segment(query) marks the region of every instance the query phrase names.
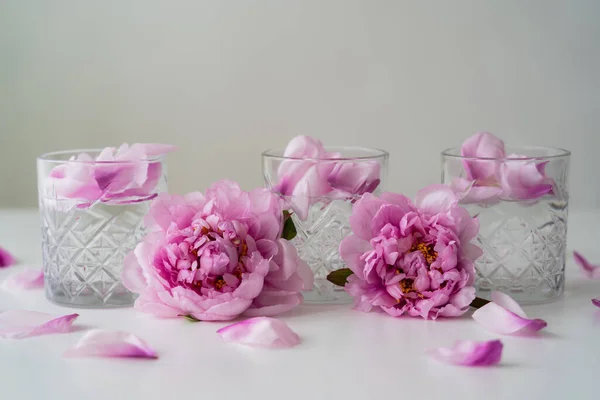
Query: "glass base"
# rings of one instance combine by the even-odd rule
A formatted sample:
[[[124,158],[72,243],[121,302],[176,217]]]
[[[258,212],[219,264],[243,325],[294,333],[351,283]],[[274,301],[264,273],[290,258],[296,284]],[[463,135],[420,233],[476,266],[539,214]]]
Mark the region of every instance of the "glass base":
[[[124,308],[133,306],[136,296],[127,291],[122,293],[115,293],[104,303],[98,303],[98,294],[89,295],[87,296],[83,294],[75,298],[68,298],[67,296],[57,293],[53,294],[46,291],[46,298],[52,303],[60,306],[74,308],[96,309],[113,308]]]
[[[136,245],[143,234],[143,218],[148,210],[148,202],[123,205],[96,204],[87,208],[78,208],[64,209],[60,207],[42,207],[42,241],[46,296],[51,302],[69,307],[100,308],[127,307],[134,303],[136,295],[126,289],[121,280],[124,258]]]
[[[509,295],[520,304],[541,304],[552,301],[561,296],[564,290],[566,243],[566,229],[567,213],[566,204],[542,200],[526,203],[504,201],[490,206],[466,205],[471,215],[476,215],[480,223],[480,230],[475,242],[483,251],[483,255],[475,263],[477,275],[475,281],[478,296],[489,300],[491,291],[499,291]]]
[[[352,208],[351,202],[346,200],[330,200],[317,202],[310,207],[306,220],[299,219],[296,214],[292,214],[292,218],[297,231],[297,235],[292,242],[297,249],[300,257],[309,265],[314,275],[314,290],[304,293],[305,303],[327,303],[331,304],[342,303],[349,303],[351,299],[342,288],[334,285],[326,279],[328,274],[336,270],[347,267],[339,254],[340,241],[352,231],[349,225],[349,218]]]

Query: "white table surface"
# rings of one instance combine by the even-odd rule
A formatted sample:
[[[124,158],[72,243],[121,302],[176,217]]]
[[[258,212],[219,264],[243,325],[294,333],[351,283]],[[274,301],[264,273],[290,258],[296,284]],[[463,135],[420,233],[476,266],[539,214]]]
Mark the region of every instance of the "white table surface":
[[[227,324],[206,322],[191,323],[181,319],[158,319],[137,312],[130,308],[106,310],[69,309],[54,305],[45,300],[42,290],[11,294],[0,292],[0,309],[26,309],[61,314],[76,312],[80,314],[75,332],[17,340],[0,340],[0,399],[36,399],[87,400],[104,399],[394,399],[404,400],[463,399],[600,399],[600,309],[593,307],[589,299],[600,296],[600,281],[585,280],[573,264],[570,250],[575,248],[600,263],[600,249],[594,249],[600,234],[600,212],[571,214],[569,225],[567,288],[563,298],[551,304],[524,308],[529,316],[546,319],[548,326],[538,338],[502,336],[504,351],[502,363],[495,368],[471,368],[446,365],[426,357],[423,350],[429,347],[446,346],[459,339],[484,340],[501,337],[488,332],[472,320],[469,314],[461,318],[425,322],[419,318],[393,318],[383,314],[352,311],[348,305],[334,306],[304,305],[279,317],[301,336],[303,342],[295,348],[282,350],[252,349],[222,342],[214,331]],[[158,352],[160,358],[155,361],[115,359],[68,359],[61,356],[89,327],[130,331],[147,340]],[[0,210],[0,245],[10,249],[22,261],[21,265],[42,266],[38,218],[36,210]],[[0,280],[22,267],[18,266],[0,270]]]

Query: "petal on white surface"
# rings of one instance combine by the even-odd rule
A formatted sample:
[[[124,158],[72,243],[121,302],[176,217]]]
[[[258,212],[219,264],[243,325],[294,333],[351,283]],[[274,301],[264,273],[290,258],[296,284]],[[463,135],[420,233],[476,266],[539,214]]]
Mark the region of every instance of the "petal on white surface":
[[[76,314],[71,314],[58,317],[54,315],[35,311],[17,310],[11,310],[0,313],[0,338],[19,339],[38,335],[69,332],[75,319],[80,315]]]
[[[526,315],[518,304],[511,298],[507,295],[499,292],[492,292],[492,302],[485,305],[474,312],[472,317],[479,323],[491,331],[500,334],[509,334],[529,332],[536,332],[546,327],[547,323],[543,320],[539,319],[528,319]]]
[[[574,251],[573,253],[576,264],[578,264],[581,270],[587,278],[592,279],[600,279],[600,266],[592,264],[584,257],[578,252]]]
[[[221,338],[227,342],[237,343],[252,346],[260,347],[279,348],[292,347],[300,343],[300,339],[298,335],[290,329],[288,325],[278,319],[267,317],[255,317],[222,328],[217,331]]]
[[[88,332],[78,341],[76,345],[66,351],[65,356],[70,357],[103,357],[116,358],[120,357],[125,358],[145,358],[154,359],[158,358],[156,351],[148,344],[136,335],[126,332],[95,329]]]
[[[499,363],[502,355],[503,345],[500,340],[482,341],[481,342],[473,341],[457,341],[451,348],[436,348],[426,351],[430,356],[440,361],[451,364],[466,366],[491,366]]]
[[[16,292],[24,290],[43,288],[44,284],[44,275],[43,270],[39,269],[26,268],[23,270],[15,273],[7,277],[0,286],[3,291],[12,292]]]
[[[594,306],[595,304],[595,306],[600,308],[600,298],[596,298],[598,299],[592,299],[591,301]]]

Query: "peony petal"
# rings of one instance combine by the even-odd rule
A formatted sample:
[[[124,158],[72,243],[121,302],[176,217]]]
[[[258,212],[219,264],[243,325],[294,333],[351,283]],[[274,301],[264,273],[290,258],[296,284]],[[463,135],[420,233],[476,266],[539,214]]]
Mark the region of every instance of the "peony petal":
[[[298,335],[290,329],[288,325],[278,319],[266,317],[257,317],[232,324],[220,329],[216,332],[227,342],[237,343],[250,346],[274,348],[278,348],[293,347],[300,343],[300,339]]]
[[[0,248],[0,268],[6,267],[14,265],[16,261],[13,255],[5,249],[1,247]]]
[[[300,135],[293,138],[288,144],[284,152],[284,157],[291,158],[307,158],[318,159],[322,158],[326,155],[326,151],[321,141],[309,136]]]
[[[143,274],[143,270],[139,263],[134,251],[132,251],[126,255],[123,261],[122,280],[125,287],[129,290],[135,293],[142,293],[147,286],[146,280]],[[138,244],[136,248],[144,248],[144,241],[143,243]]]
[[[600,308],[600,298],[596,299],[593,299],[591,300],[593,305],[595,305],[595,306]]]
[[[373,236],[372,221],[384,202],[371,193],[366,193],[354,204],[350,218],[350,223],[353,233],[358,237],[366,241],[370,241]]]
[[[467,178],[472,180],[485,179],[496,176],[499,165],[499,161],[505,158],[505,146],[503,141],[492,134],[488,132],[479,132],[467,139],[461,147],[461,156],[471,158],[482,158],[482,160],[472,159],[463,161],[463,164],[467,174]]]
[[[426,187],[418,192],[415,198],[415,204],[423,213],[431,215],[448,212],[453,207],[456,205],[458,200],[452,189],[448,185],[438,184],[434,184]]]
[[[436,348],[426,351],[429,355],[438,360],[446,363],[465,366],[491,366],[499,363],[502,355],[503,345],[500,340],[493,340],[484,342],[470,341],[456,341],[452,348]]]
[[[299,293],[279,292],[267,290],[265,290],[256,298],[255,298],[251,306],[244,312],[244,316],[250,317],[269,316],[277,315],[290,310],[301,304],[303,300],[303,296]]]
[[[519,316],[523,318],[527,318],[526,314],[516,301],[506,294],[498,291],[491,292],[491,300],[498,305]]]
[[[155,350],[148,345],[144,340],[130,333],[124,332],[95,329],[88,332],[72,347],[65,352],[65,356],[70,357],[121,357],[144,358],[156,359],[158,356]]]
[[[462,178],[454,178],[450,186],[457,196],[460,204],[474,204],[472,203],[490,205],[496,203],[500,200],[500,196],[503,194],[503,190],[500,186],[477,185],[475,181]]]
[[[600,279],[600,266],[594,265],[592,264],[584,257],[578,252],[574,250],[573,255],[576,263],[580,266],[581,270],[587,278],[592,279]]]
[[[2,282],[1,289],[5,291],[16,291],[40,288],[43,288],[44,284],[44,275],[43,270],[39,269],[24,268],[26,269],[13,274],[8,277]]]
[[[553,179],[545,176],[545,166],[547,162],[537,163],[527,160],[525,156],[521,156],[516,154],[511,154],[507,160],[502,165],[500,169],[500,182],[503,188],[503,196],[511,200],[534,200],[552,192],[554,184]],[[518,159],[523,157],[523,161]]]
[[[339,248],[339,254],[349,268],[358,276],[364,279],[364,271],[365,261],[361,258],[365,252],[372,250],[370,243],[352,234],[350,234],[341,241]]]
[[[0,338],[7,338],[18,339],[45,334],[70,332],[73,321],[78,317],[78,314],[71,314],[58,317],[53,315],[35,311],[17,310],[11,310],[0,313]]]
[[[546,321],[539,319],[528,319],[523,311],[513,299],[503,293],[497,292],[492,292],[492,301],[475,311],[472,317],[479,323],[486,327],[490,331],[501,334],[509,334],[539,331],[547,326]]]

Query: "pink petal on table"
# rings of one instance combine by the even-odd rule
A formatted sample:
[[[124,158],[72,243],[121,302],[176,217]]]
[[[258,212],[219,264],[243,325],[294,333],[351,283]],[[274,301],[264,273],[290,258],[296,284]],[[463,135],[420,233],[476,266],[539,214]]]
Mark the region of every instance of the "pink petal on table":
[[[155,350],[143,340],[135,335],[127,332],[95,329],[88,332],[72,347],[66,351],[64,355],[68,357],[104,357],[145,358],[156,359],[158,356]]]
[[[510,334],[526,332],[535,332],[544,328],[548,325],[544,320],[538,319],[528,319],[526,315],[519,305],[509,296],[500,292],[492,292],[492,301],[475,311],[472,317],[479,323],[486,327],[490,331],[501,334]]]
[[[586,258],[576,251],[574,251],[573,254],[575,261],[580,267],[581,270],[587,278],[592,279],[600,279],[600,266],[594,265],[589,262]]]
[[[0,287],[5,291],[16,291],[40,288],[43,288],[44,284],[44,275],[43,270],[39,269],[24,268],[26,269],[15,273],[6,278],[2,283]]]
[[[434,358],[440,361],[451,364],[467,366],[491,366],[499,363],[502,355],[503,345],[500,340],[493,340],[484,342],[470,341],[457,341],[451,348],[436,348],[428,350],[427,353]]]
[[[217,332],[225,342],[239,343],[251,346],[277,348],[292,347],[300,343],[300,339],[298,335],[290,329],[288,325],[278,319],[267,317],[256,317],[232,324],[218,330]]]
[[[596,299],[593,299],[591,300],[593,305],[595,305],[595,306],[600,308],[600,298]]]
[[[71,314],[58,317],[54,315],[35,311],[17,310],[11,310],[0,313],[0,338],[18,339],[45,334],[69,332],[75,319],[80,315],[76,314]]]
[[[11,266],[15,264],[16,260],[12,254],[5,249],[1,247],[0,248],[0,268]]]

